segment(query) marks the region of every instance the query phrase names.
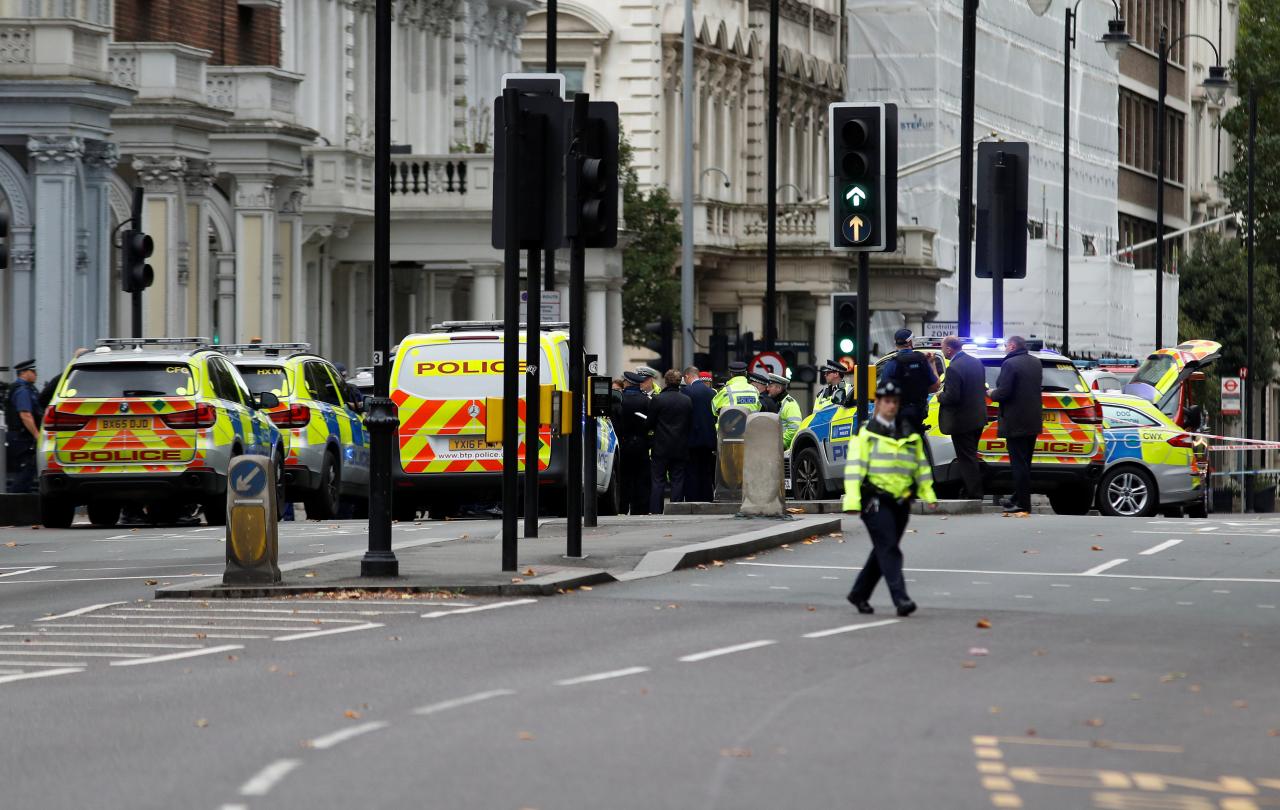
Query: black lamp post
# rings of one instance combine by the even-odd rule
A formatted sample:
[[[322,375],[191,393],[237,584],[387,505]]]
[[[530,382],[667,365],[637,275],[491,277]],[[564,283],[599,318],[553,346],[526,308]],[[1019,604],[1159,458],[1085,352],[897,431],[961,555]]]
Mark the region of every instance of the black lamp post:
[[[1156,287],[1155,312],[1155,349],[1161,348],[1163,341],[1163,295],[1165,159],[1167,147],[1165,131],[1165,107],[1166,103],[1168,60],[1171,49],[1185,39],[1199,38],[1209,45],[1215,56],[1215,64],[1209,68],[1209,75],[1202,83],[1210,100],[1220,106],[1230,83],[1226,77],[1226,68],[1221,65],[1220,54],[1215,44],[1208,38],[1198,34],[1191,33],[1183,34],[1169,43],[1167,28],[1161,27],[1158,45],[1159,67],[1158,101],[1156,127],[1157,152],[1156,165],[1157,184],[1156,191],[1155,283]]]
[[[1063,221],[1062,260],[1062,334],[1061,350],[1064,355],[1069,355],[1070,271],[1070,157],[1071,135],[1071,55],[1076,42],[1076,30],[1080,0],[1065,11],[1063,119],[1063,158],[1062,199]],[[1109,21],[1107,33],[1100,38],[1112,58],[1118,61],[1133,38],[1125,31],[1125,23],[1117,0],[1112,0],[1116,16]]]

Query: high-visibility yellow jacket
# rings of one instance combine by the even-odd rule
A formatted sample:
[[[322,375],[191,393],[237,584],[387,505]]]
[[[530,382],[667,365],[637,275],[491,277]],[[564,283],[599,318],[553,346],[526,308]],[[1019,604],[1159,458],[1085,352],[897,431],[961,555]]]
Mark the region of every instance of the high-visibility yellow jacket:
[[[862,492],[864,481],[899,501],[913,495],[926,502],[936,502],[932,484],[932,471],[923,446],[924,437],[917,432],[901,437],[890,436],[891,430],[872,418],[850,443],[845,471],[845,490],[842,507],[844,511],[858,511],[862,509]]]
[[[760,409],[759,395],[756,388],[742,375],[731,378],[716,394],[712,401],[712,411],[718,417],[723,408],[733,406],[743,408],[749,412],[754,412]]]
[[[840,385],[834,386],[827,385],[820,388],[815,398],[813,408],[814,413],[834,403],[839,405],[843,405],[843,398],[847,393],[850,388],[849,384],[841,383]],[[839,402],[837,402],[837,393],[839,396]]]
[[[791,395],[785,395],[780,405],[779,414],[782,430],[782,436],[784,449],[789,449],[803,419],[802,412],[798,403]]]

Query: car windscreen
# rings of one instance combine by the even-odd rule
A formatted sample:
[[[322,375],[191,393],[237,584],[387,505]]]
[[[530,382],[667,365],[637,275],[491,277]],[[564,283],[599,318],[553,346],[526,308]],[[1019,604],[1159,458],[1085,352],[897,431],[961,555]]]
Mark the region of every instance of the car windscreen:
[[[1058,392],[1087,393],[1089,389],[1072,363],[1066,360],[1059,360],[1042,359],[1042,392]],[[987,384],[990,388],[996,386],[1003,358],[983,359]]]
[[[1170,355],[1156,355],[1147,359],[1135,374],[1131,382],[1136,383],[1144,383],[1155,387],[1172,367],[1176,365],[1175,361]]]
[[[270,392],[275,394],[279,397],[286,396],[290,393],[287,376],[283,367],[275,365],[255,365],[235,363],[246,383],[251,393],[256,394]]]
[[[73,367],[62,386],[61,397],[100,398],[193,396],[197,393],[191,369],[187,364],[178,362],[127,362],[129,363],[89,364]]]
[[[443,343],[414,346],[404,354],[393,385],[413,396],[429,399],[480,399],[503,396],[504,345],[500,340],[462,340]],[[539,384],[549,384],[553,381],[548,357],[544,348],[538,370]],[[524,347],[522,343],[519,382],[519,395],[524,397],[525,368]],[[567,378],[567,368],[561,367],[562,379]]]

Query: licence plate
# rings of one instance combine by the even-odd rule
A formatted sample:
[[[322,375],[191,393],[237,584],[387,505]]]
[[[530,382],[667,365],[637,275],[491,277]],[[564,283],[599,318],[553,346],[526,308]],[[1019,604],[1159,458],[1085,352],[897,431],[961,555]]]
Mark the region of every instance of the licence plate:
[[[453,451],[485,450],[501,448],[501,444],[495,443],[488,443],[482,439],[474,438],[463,439],[459,438],[449,438],[448,450]]]
[[[99,425],[100,429],[109,429],[145,430],[151,428],[152,423],[150,417],[121,417],[117,418],[104,418],[99,421]]]

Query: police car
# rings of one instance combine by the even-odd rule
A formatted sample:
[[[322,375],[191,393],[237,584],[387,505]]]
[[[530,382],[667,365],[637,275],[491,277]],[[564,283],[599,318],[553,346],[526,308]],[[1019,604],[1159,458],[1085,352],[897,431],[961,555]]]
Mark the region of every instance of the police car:
[[[399,520],[411,520],[424,508],[433,517],[448,516],[465,504],[493,503],[501,498],[502,446],[486,442],[487,398],[503,396],[504,342],[501,322],[451,321],[434,326],[431,332],[408,335],[398,345],[391,373],[391,397],[399,409],[398,452],[393,469],[393,515]],[[569,438],[557,436],[545,425],[541,428],[538,452],[539,479],[545,486],[541,502],[546,508],[563,510]],[[619,500],[617,439],[609,419],[596,419],[598,452],[596,456],[598,513],[617,514]],[[569,367],[567,324],[543,324],[537,377],[540,385],[550,384],[558,391],[568,391]],[[525,392],[525,330],[520,331],[520,397]],[[519,470],[524,470],[524,420],[521,412]]]
[[[303,501],[308,519],[332,519],[338,515],[341,496],[367,499],[370,467],[370,443],[357,403],[347,402],[346,386],[333,364],[310,352],[309,343],[276,343],[272,344],[235,344],[219,346],[241,373],[251,393],[258,395],[269,392],[279,398],[279,405],[269,411],[269,416],[286,436],[285,478],[288,501]]]
[[[1208,498],[1208,443],[1204,438],[1187,433],[1152,403],[1138,397],[1107,393],[1097,395],[1103,411],[1106,446],[1106,467],[1097,489],[1097,507],[1105,516],[1150,517],[1159,511],[1169,516],[1207,517]]]
[[[276,467],[278,487],[284,487],[285,440],[265,412],[280,403],[273,393],[252,394],[236,367],[202,338],[100,339],[97,349],[70,362],[43,420],[39,463],[42,522],[53,529],[70,526],[77,506],[87,505],[90,521],[98,527],[116,525],[123,505],[142,505],[154,523],[171,523],[193,504],[200,504],[210,525],[225,524],[227,473],[231,458],[243,454],[267,455]]]

